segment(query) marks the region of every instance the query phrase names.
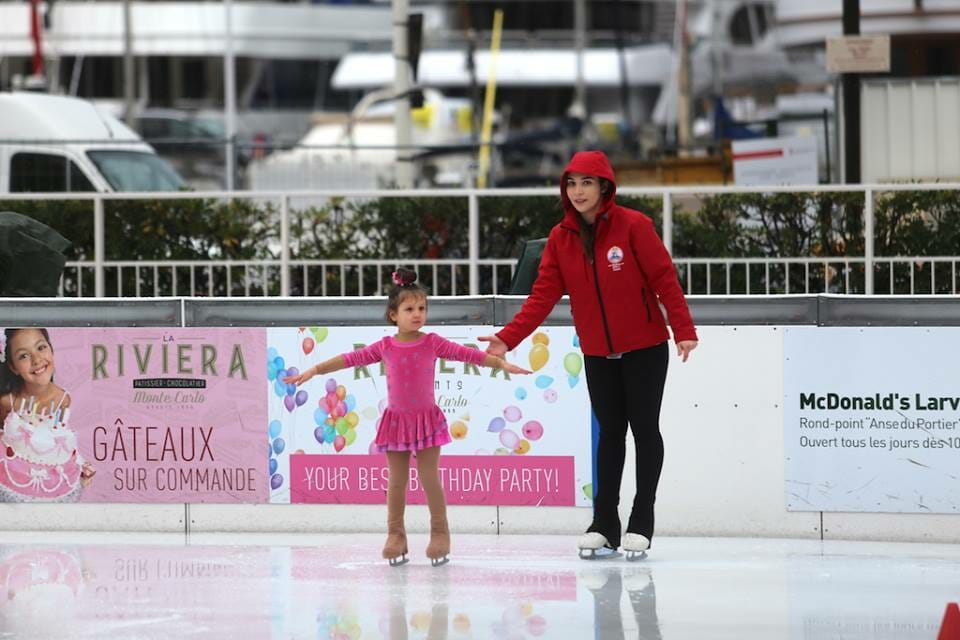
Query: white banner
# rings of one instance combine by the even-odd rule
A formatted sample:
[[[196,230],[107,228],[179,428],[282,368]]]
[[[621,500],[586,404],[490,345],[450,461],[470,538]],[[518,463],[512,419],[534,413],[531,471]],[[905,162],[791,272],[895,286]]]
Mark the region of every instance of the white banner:
[[[563,504],[582,506],[592,505],[591,418],[582,355],[573,327],[543,327],[508,354],[508,359],[534,371],[533,375],[511,376],[502,371],[457,362],[437,361],[436,398],[447,419],[453,441],[442,451],[456,468],[441,470],[441,479],[454,504],[512,504],[503,500],[506,493],[521,504]],[[317,376],[298,389],[276,380],[293,368],[300,371],[339,354],[370,344],[397,331],[394,327],[330,327],[270,328],[267,335],[271,502],[328,501],[359,503],[383,499],[385,467],[382,454],[368,461],[344,461],[331,467],[333,460],[349,454],[372,456],[377,423],[387,400],[386,378],[379,365],[345,369],[328,375]],[[439,326],[430,330],[460,345],[484,347],[476,338],[494,332],[491,326]],[[291,471],[291,454],[330,456],[304,469]],[[562,470],[550,461],[564,459]],[[508,462],[498,456],[517,458]]]
[[[917,513],[957,513],[960,509],[960,381],[955,370],[960,348],[960,328],[848,328],[792,327],[785,330],[784,359],[784,417],[786,468],[786,502],[788,510]]]

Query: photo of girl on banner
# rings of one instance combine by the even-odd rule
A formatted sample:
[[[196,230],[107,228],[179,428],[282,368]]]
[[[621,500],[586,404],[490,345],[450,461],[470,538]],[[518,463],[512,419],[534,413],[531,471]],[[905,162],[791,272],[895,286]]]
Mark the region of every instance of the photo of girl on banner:
[[[0,502],[75,502],[96,473],[94,468],[78,451],[76,432],[70,426],[70,394],[54,381],[56,367],[54,350],[48,330],[44,328],[9,328],[4,330],[2,352],[3,364],[0,368],[0,443],[3,453],[0,459]]]

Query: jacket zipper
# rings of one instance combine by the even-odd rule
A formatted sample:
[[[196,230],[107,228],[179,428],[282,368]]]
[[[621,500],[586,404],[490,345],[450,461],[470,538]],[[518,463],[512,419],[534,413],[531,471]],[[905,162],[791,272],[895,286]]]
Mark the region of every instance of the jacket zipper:
[[[646,290],[644,287],[641,292],[642,294],[642,298],[643,304],[645,308],[647,317],[647,321],[648,323],[652,322],[651,313],[647,300]]]
[[[597,229],[595,226],[594,233],[594,256],[591,261],[595,284],[606,339],[609,351],[611,354],[615,353],[610,332],[602,296],[598,275],[596,263]],[[599,220],[595,223],[598,224]]]

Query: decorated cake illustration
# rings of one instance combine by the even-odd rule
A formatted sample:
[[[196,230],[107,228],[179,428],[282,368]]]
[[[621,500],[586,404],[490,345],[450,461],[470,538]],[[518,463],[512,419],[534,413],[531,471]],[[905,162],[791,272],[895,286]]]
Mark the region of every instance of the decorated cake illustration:
[[[68,427],[69,408],[52,413],[39,413],[35,406],[26,406],[21,402],[20,411],[10,411],[4,422],[0,444],[2,451],[0,458],[0,502],[68,502],[76,500],[80,492],[83,460],[77,449],[77,438],[75,432]]]

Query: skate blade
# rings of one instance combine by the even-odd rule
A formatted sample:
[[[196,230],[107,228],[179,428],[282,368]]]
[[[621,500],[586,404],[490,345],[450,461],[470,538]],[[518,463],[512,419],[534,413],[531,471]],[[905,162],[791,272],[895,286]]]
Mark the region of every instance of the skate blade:
[[[586,560],[602,560],[613,559],[621,557],[622,555],[619,551],[605,547],[598,549],[579,549],[579,558]]]
[[[632,562],[640,561],[648,557],[646,551],[626,551],[626,560]]]
[[[409,562],[409,559],[405,553],[403,555],[391,558],[388,559],[388,562],[391,567],[401,566]]]
[[[441,558],[432,558],[430,559],[432,567],[438,567],[446,564],[450,562],[449,556],[444,556]]]

